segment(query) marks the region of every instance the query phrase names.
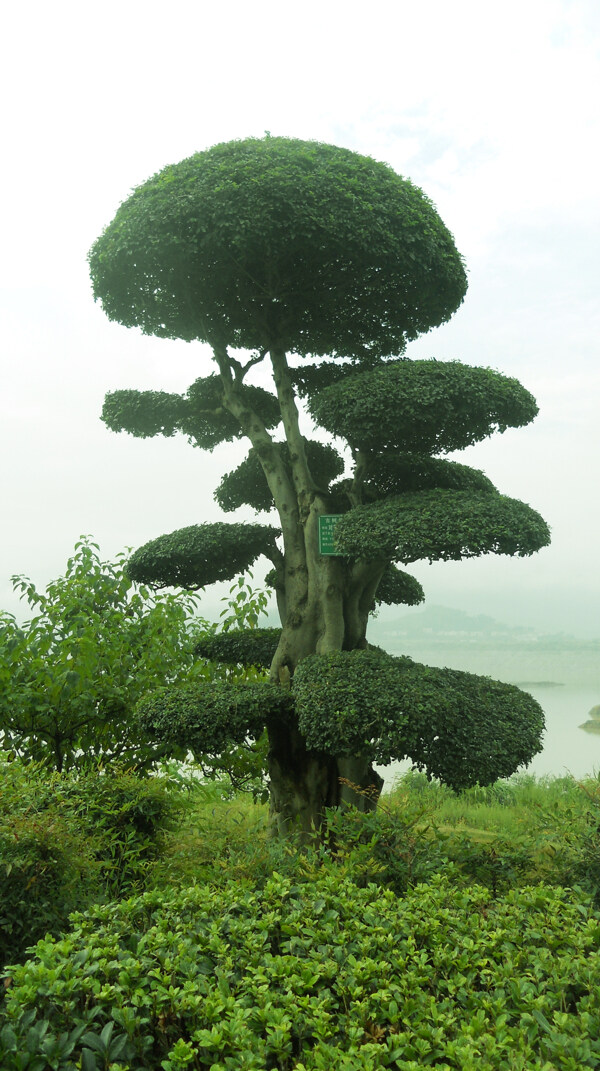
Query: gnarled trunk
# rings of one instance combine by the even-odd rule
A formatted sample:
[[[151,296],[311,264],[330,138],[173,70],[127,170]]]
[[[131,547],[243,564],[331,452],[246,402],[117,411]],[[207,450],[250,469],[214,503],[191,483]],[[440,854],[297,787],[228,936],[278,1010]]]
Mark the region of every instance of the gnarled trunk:
[[[301,735],[295,726],[278,725],[269,730],[270,751],[269,758],[271,823],[273,835],[286,836],[296,832],[303,841],[319,840],[322,836],[326,809],[330,807],[353,806],[364,812],[375,809],[384,781],[366,759],[350,757],[334,758],[319,752],[308,751]]]
[[[296,725],[283,723],[269,728],[269,766],[272,828],[275,834],[286,835],[295,830],[305,839],[318,838],[322,832],[326,808],[352,805],[362,811],[375,809],[384,781],[364,756],[332,756],[308,750]],[[287,616],[271,669],[271,679],[288,688],[296,666],[311,654],[332,652],[364,646],[368,611],[372,606],[373,569],[364,568],[360,577],[339,558],[319,556],[316,532],[318,512],[314,509],[305,528],[306,545],[306,585],[303,597],[288,605]]]

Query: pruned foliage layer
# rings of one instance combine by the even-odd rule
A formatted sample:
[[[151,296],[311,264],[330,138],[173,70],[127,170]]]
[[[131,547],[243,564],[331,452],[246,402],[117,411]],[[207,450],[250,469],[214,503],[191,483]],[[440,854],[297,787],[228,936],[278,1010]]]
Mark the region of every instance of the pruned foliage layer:
[[[281,633],[281,628],[261,628],[243,629],[237,628],[226,632],[207,634],[197,641],[194,648],[195,655],[212,661],[233,665],[239,664],[267,668],[271,665]]]
[[[363,450],[388,450],[430,455],[442,454],[470,446],[496,432],[529,424],[538,411],[535,399],[517,380],[487,368],[473,367],[457,362],[406,359],[383,364],[373,370],[342,377],[335,383],[310,396],[308,403],[311,414],[320,425],[335,435],[342,436],[354,447]]]
[[[420,768],[455,789],[490,783],[513,772],[540,751],[545,716],[537,701],[517,687],[468,673],[424,666],[407,658],[398,658],[370,650],[310,656],[299,664],[293,682],[293,694],[300,727],[310,747],[334,755],[368,755],[371,760],[382,764],[408,757]]]
[[[121,390],[108,393],[105,398],[101,418],[110,429],[117,432],[125,431],[137,438],[146,438],[161,435],[169,437],[178,432],[185,434],[191,444],[210,451],[219,444],[236,440],[242,433],[239,421],[223,406],[222,386],[218,377],[212,375],[196,380],[183,395],[158,391]],[[276,398],[263,388],[240,384],[238,390],[239,398],[254,410],[268,429],[274,427],[280,422],[281,416]]]
[[[457,560],[489,553],[523,556],[530,555],[550,543],[550,532],[546,523],[536,511],[521,501],[497,494],[441,489],[419,492],[412,492],[355,508],[338,521],[335,532],[335,543],[340,551],[352,557],[369,560],[379,556],[406,563],[422,560]]]
[[[496,489],[491,480],[479,470],[457,462],[411,453],[386,453],[378,455],[369,465],[365,486],[366,497],[378,500],[396,494],[440,488],[495,493]]]
[[[133,553],[127,564],[126,571],[133,580],[161,587],[176,586],[192,590],[222,580],[230,580],[248,569],[260,555],[268,555],[278,530],[266,525],[230,524],[216,522],[187,527],[157,538],[144,545]]]
[[[236,468],[224,475],[214,497],[225,512],[233,511],[244,505],[249,505],[257,511],[270,511],[276,506],[257,452],[252,448],[245,460]],[[332,481],[344,472],[344,461],[331,445],[309,440],[304,440],[306,455],[312,476],[317,486],[326,491]],[[282,455],[289,480],[293,478],[288,446],[284,443],[277,443],[277,449]]]
[[[161,337],[204,340],[257,351],[276,342],[286,350],[300,354],[370,357],[402,352],[408,340],[449,319],[464,298],[467,286],[465,270],[450,234],[426,195],[383,163],[342,148],[311,141],[270,137],[222,143],[165,169],[134,190],[92,248],[89,259],[94,292],[109,318]]]
[[[270,719],[287,717],[291,707],[289,693],[268,682],[199,681],[182,687],[158,689],[141,700],[136,708],[139,728],[150,740],[179,747],[184,746],[199,757],[222,752],[230,747],[242,745],[248,738],[257,740]]]
[[[404,571],[397,568],[394,564],[390,564],[386,569],[378,585],[375,597],[375,602],[390,605],[404,605],[413,606],[418,605],[425,600],[425,594],[421,584],[412,576]]]

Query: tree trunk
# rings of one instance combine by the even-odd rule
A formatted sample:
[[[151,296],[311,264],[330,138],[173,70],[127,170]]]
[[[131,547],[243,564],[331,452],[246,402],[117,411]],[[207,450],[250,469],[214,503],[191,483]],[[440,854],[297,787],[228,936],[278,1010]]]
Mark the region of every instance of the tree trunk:
[[[304,843],[317,842],[323,838],[326,808],[352,806],[363,812],[374,810],[383,785],[383,780],[366,759],[351,757],[333,758],[322,753],[308,751],[296,727],[278,725],[269,730],[270,751],[269,756],[271,826],[273,835],[286,836],[296,833]]]
[[[365,646],[366,624],[375,589],[384,567],[381,563],[350,566],[337,556],[321,556],[318,549],[318,515],[324,511],[316,495],[304,520],[305,565],[302,570],[304,584],[298,585],[298,574],[291,569],[287,557],[285,571],[285,597],[286,615],[279,644],[271,667],[271,679],[288,688],[297,665],[311,654],[326,654]],[[326,808],[353,806],[363,812],[375,809],[384,782],[364,756],[333,757],[322,753],[308,751],[297,727],[288,725],[271,726],[269,733],[270,744],[269,763],[272,829],[274,833],[285,836],[296,829],[302,839],[309,840],[322,837]]]

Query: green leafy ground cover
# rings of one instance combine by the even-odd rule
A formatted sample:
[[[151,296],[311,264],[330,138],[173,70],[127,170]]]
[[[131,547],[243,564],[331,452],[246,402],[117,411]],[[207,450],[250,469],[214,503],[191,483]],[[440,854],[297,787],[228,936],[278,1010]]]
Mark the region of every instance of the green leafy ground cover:
[[[0,1038],[3,1067],[91,1069],[268,1068],[288,1069],[416,1067],[542,1069],[599,1067],[600,921],[586,895],[558,888],[528,887],[496,898],[484,887],[459,888],[441,874],[402,897],[372,884],[363,889],[326,868],[315,882],[298,883],[275,873],[260,891],[229,882],[218,893],[205,885],[166,895],[158,891],[74,917],[72,933],[59,942],[48,939],[38,944],[35,958],[14,972]]]
[[[153,779],[155,798],[171,795],[179,819],[153,839],[152,851],[141,858],[134,884],[115,901],[95,876],[98,903],[90,907],[90,881],[78,912],[41,940],[20,964],[5,968],[5,996],[0,1012],[0,1066],[7,1071],[161,1071],[248,1068],[306,1071],[323,1068],[478,1069],[565,1071],[600,1067],[600,915],[598,911],[600,787],[596,781],[580,785],[568,778],[542,782],[526,777],[458,795],[414,773],[403,779],[376,814],[331,814],[328,844],[302,851],[268,837],[268,811],[248,795],[231,795],[224,784],[200,784],[192,777]],[[114,830],[115,799],[89,789],[98,821]],[[82,807],[62,808],[72,841],[82,823]],[[54,775],[61,800],[83,796]],[[0,883],[15,879],[2,856]],[[50,776],[43,772],[45,799],[50,811]],[[77,906],[76,882],[71,889],[70,906]],[[19,911],[14,885],[12,911]]]

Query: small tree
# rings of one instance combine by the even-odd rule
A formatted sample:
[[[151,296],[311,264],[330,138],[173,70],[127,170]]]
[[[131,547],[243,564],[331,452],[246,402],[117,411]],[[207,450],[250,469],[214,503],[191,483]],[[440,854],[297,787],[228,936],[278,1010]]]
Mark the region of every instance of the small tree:
[[[528,555],[550,542],[547,524],[529,506],[501,495],[481,472],[442,458],[495,432],[528,424],[538,412],[534,399],[517,381],[488,369],[432,360],[408,361],[403,355],[408,341],[449,319],[466,295],[466,272],[451,236],[424,193],[382,163],[331,145],[269,137],[221,144],[164,170],[134,191],[89,253],[94,292],[110,319],[158,336],[208,343],[217,372],[195,381],[183,395],[127,390],[107,394],[102,417],[109,428],[142,437],[180,432],[203,450],[242,436],[251,442],[247,459],[222,480],[215,497],[226,512],[245,505],[278,513],[278,524],[198,524],[160,537],[136,551],[127,566],[131,577],[147,583],[195,588],[236,575],[263,554],[270,560],[282,625],[271,663],[271,685],[254,694],[242,692],[153,696],[142,710],[147,729],[163,739],[192,739],[196,747],[269,728],[271,806],[282,830],[295,820],[306,830],[320,822],[324,806],[357,799],[348,783],[381,785],[371,761],[407,756],[455,786],[508,774],[539,750],[542,715],[532,697],[485,679],[446,673],[367,651],[367,619],[376,602],[416,604],[424,597],[420,585],[395,563],[457,559],[488,553]],[[303,398],[316,425],[346,445],[349,466],[333,445],[305,438],[300,428],[298,401]],[[333,555],[319,545],[320,519],[334,514]],[[248,383],[255,367],[270,365],[272,391]]]
[[[137,588],[123,570],[125,554],[112,563],[100,560],[97,545],[82,537],[68,562],[65,575],[50,583],[44,594],[26,577],[12,577],[14,588],[26,598],[35,615],[21,627],[9,613],[0,617],[0,734],[2,746],[59,771],[92,763],[117,761],[140,769],[152,764],[166,750],[141,738],[133,713],[136,703],[148,689],[184,680],[196,662],[188,622],[196,601],[192,596],[155,595],[143,586]]]

